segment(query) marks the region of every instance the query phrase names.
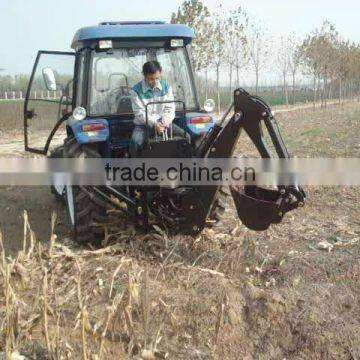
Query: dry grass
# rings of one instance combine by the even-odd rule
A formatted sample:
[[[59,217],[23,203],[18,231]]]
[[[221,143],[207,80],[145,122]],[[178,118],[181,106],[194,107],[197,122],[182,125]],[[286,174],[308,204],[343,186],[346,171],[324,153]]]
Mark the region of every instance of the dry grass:
[[[53,233],[48,244],[39,244],[35,238],[25,215],[25,227],[24,246],[14,259],[5,257],[5,250],[1,247],[1,285],[4,294],[0,304],[2,334],[0,348],[10,354],[17,351],[31,358],[50,359],[98,359],[127,358],[152,359],[222,359],[255,358],[274,359],[278,358],[313,359],[335,358],[344,359],[357,358],[360,354],[360,335],[357,317],[360,304],[358,250],[355,242],[333,255],[314,250],[309,252],[267,250],[265,243],[254,237],[253,233],[240,228],[231,230],[233,234],[208,230],[197,239],[175,237],[167,239],[156,231],[150,234],[135,237],[131,229],[123,230],[121,243],[113,243],[103,249],[91,250],[74,248],[71,243],[57,242]],[[267,241],[279,242],[276,232],[269,230]],[[345,262],[346,251],[352,251],[353,262]]]
[[[360,188],[308,188],[309,200],[305,207],[286,216],[283,223],[262,233],[246,230],[236,218],[234,209],[230,206],[221,227],[205,231],[196,239],[185,237],[170,237],[159,228],[146,235],[136,234],[132,228],[125,226],[110,234],[105,249],[76,249],[70,240],[55,238],[57,218],[52,216],[50,240],[46,243],[39,243],[24,212],[24,236],[21,251],[12,257],[7,256],[0,240],[0,352],[7,353],[8,358],[16,351],[30,358],[47,359],[277,359],[360,359],[360,267],[359,263],[360,223]],[[357,124],[360,108],[357,103],[324,111],[303,110],[295,114],[280,114],[280,124],[294,151],[301,157],[324,153],[330,157],[340,149],[339,138],[346,142],[348,156],[358,156],[359,128]],[[321,123],[321,132],[316,132],[306,146],[298,141],[302,132],[310,130]],[[318,244],[325,240],[334,245],[332,252],[319,251]],[[251,154],[251,147],[240,140],[241,152]]]
[[[28,109],[33,109],[37,116],[28,121],[30,125],[29,130],[32,131],[47,130],[49,133],[57,121],[59,105],[57,103],[42,101],[30,100],[28,104]],[[23,130],[24,124],[24,101],[21,100],[0,101],[0,129],[3,131]]]
[[[23,115],[24,101],[20,100],[10,101],[0,101],[0,129],[3,131],[7,131],[15,129],[23,129]]]
[[[214,271],[188,266],[173,260],[176,252],[169,250],[168,254],[162,236],[157,233],[134,239],[131,229],[126,243],[122,245],[116,244],[96,251],[75,249],[56,242],[54,234],[50,235],[53,240],[44,246],[36,242],[25,213],[25,233],[23,250],[18,253],[16,259],[6,259],[4,249],[1,249],[2,259],[1,268],[5,302],[1,308],[7,312],[1,326],[5,335],[1,339],[1,346],[5,346],[7,354],[19,349],[23,354],[30,354],[47,358],[63,358],[104,359],[116,357],[139,356],[145,359],[166,358],[168,352],[179,353],[179,344],[185,359],[191,357],[195,349],[187,350],[187,346],[182,342],[189,342],[193,336],[200,340],[191,322],[191,313],[185,319],[175,313],[188,307],[200,310],[200,298],[195,302],[181,304],[183,299],[181,287],[191,287],[192,299],[196,298],[196,289],[192,283],[196,278],[201,279],[200,288],[205,287],[203,281],[209,277],[208,291],[218,278],[225,282],[224,274]],[[213,317],[214,323],[209,323],[210,328],[201,329],[209,339],[209,348],[202,350],[204,354],[216,347],[222,319],[215,310]],[[158,249],[157,256],[152,256],[154,264],[149,264],[138,256],[148,251],[149,247]],[[224,309],[219,291],[214,289],[213,307]],[[168,336],[170,341],[167,347],[162,344]]]

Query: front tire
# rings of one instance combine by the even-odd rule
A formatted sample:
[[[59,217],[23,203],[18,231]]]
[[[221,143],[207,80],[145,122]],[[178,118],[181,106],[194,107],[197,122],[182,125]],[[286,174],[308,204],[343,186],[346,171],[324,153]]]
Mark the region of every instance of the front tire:
[[[63,204],[66,204],[65,193],[65,186],[63,185],[56,185],[56,184],[50,186],[50,190],[51,192],[54,196],[56,200],[57,201]],[[59,146],[52,151],[50,153],[49,158],[52,159],[63,158],[64,147],[63,146]]]

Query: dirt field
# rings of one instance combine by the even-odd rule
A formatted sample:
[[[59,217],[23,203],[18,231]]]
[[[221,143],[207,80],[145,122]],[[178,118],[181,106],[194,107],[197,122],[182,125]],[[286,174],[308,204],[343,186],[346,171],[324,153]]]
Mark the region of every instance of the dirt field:
[[[360,354],[360,205],[360,188],[321,187],[306,189],[309,197],[305,207],[287,215],[283,223],[262,233],[247,230],[238,221],[231,205],[221,227],[205,230],[200,238],[169,237],[159,229],[148,235],[138,235],[128,226],[109,237],[109,246],[102,250],[76,249],[67,237],[65,210],[53,200],[47,188],[0,188],[0,226],[3,230],[6,251],[14,253],[23,247],[23,209],[28,210],[29,220],[26,253],[20,252],[16,260],[8,261],[2,258],[0,283],[5,295],[0,297],[0,352],[4,350],[7,341],[9,353],[14,350],[37,359],[54,358],[84,358],[199,359],[360,359]],[[300,157],[335,156],[360,157],[360,104],[356,103],[322,110],[303,109],[279,114],[278,119],[290,151]],[[52,210],[58,213],[55,229],[58,238],[49,243]],[[241,138],[237,152],[252,154],[250,144]],[[332,247],[331,251],[320,250],[318,245],[326,240]],[[42,243],[40,247],[29,233],[30,226]],[[3,137],[3,155],[8,156],[10,152]]]

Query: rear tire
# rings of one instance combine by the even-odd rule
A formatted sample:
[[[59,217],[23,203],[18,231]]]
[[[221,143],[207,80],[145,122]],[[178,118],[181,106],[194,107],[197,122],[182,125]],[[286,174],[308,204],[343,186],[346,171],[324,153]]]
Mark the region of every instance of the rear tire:
[[[209,216],[208,217],[209,222],[207,223],[207,227],[215,227],[219,225],[224,216],[229,203],[229,200],[231,196],[230,192],[229,187],[225,186],[221,186],[215,196],[215,199],[212,205]]]
[[[105,227],[107,220],[107,204],[96,197],[89,187],[77,186],[66,186],[65,196],[69,217],[73,232],[73,238],[75,242],[82,245],[89,244],[100,245],[105,236]],[[99,158],[101,157],[95,145],[80,145],[72,135],[64,141],[64,158]]]

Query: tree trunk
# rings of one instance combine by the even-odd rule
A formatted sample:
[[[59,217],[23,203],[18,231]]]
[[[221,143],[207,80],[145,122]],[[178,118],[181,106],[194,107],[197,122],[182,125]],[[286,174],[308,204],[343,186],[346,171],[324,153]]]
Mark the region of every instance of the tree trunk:
[[[293,71],[292,76],[292,103],[294,104],[296,103],[295,94],[295,89],[296,77],[296,73],[297,72]]]
[[[321,89],[321,85],[320,82],[321,78],[319,74],[317,80],[317,85],[318,97],[320,100],[320,105],[322,109],[323,107],[323,89]]]
[[[317,80],[316,78],[316,74],[314,74],[313,85],[313,92],[314,90],[313,98],[313,106],[315,109],[316,105],[317,95],[316,80]]]
[[[351,101],[353,98],[352,83],[352,81],[349,82],[348,91],[349,91],[348,94]]]
[[[259,76],[259,70],[257,67],[255,70],[256,79],[255,92],[256,96],[258,94],[258,90]]]
[[[333,79],[330,78],[330,82],[328,90],[328,100],[330,101],[332,97],[332,91]]]
[[[343,79],[339,78],[339,104],[341,104],[342,98],[342,80]]]
[[[349,81],[348,86],[348,96],[350,100],[353,100],[352,84],[352,81]]]
[[[327,98],[326,94],[327,86],[327,74],[325,74],[324,79],[324,83],[323,98],[325,108],[327,108]]]
[[[239,88],[240,86],[239,71],[240,71],[239,66],[239,64],[237,64],[236,67],[236,71],[237,81],[236,88]]]
[[[286,74],[287,73],[283,72],[283,88],[285,99],[285,101],[287,106],[289,105],[288,92],[286,78]]]
[[[218,107],[218,112],[219,116],[221,112],[220,93],[219,76],[220,66],[220,64],[217,64],[216,67],[216,73],[217,81],[216,79],[217,87],[217,91]]]
[[[208,99],[208,67],[206,67],[205,70],[205,100]]]
[[[234,64],[230,63],[230,67],[229,78],[229,89],[231,95],[232,89],[232,81],[233,69],[233,65]]]

